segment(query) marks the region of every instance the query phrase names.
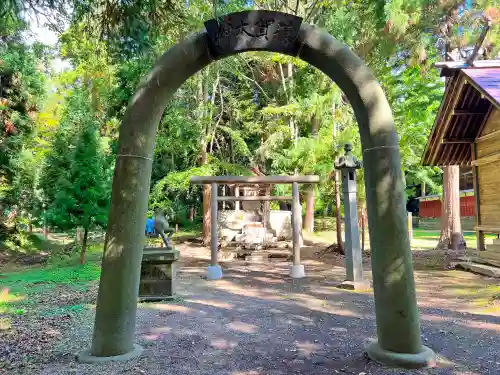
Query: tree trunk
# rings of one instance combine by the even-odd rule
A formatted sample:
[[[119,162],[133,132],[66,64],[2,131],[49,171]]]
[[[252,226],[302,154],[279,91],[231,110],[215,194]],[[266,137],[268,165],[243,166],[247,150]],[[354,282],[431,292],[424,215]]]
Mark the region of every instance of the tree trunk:
[[[188,218],[190,222],[193,222],[194,220],[195,212],[195,208],[192,206],[190,206],[189,209],[189,214]]]
[[[364,252],[365,248],[365,225],[366,221],[365,214],[366,210],[364,204],[360,204],[360,218],[361,226],[360,224],[361,234],[361,251]]]
[[[335,204],[336,226],[337,246],[341,254],[345,254],[344,249],[342,238],[341,214],[340,212],[341,204],[340,193],[340,189],[339,172],[335,170],[334,175],[334,182]]]
[[[203,232],[202,230],[203,243],[206,245],[210,243],[211,239],[211,216],[210,212],[211,208],[211,184],[204,184],[203,187]],[[208,154],[206,150],[206,143],[201,151],[200,165],[205,165],[208,161]]]
[[[203,242],[206,245],[210,243],[211,223],[210,208],[211,210],[211,188],[210,184],[205,184],[203,187],[203,228],[202,232]],[[208,88],[204,81],[205,74],[201,74],[198,84],[198,88],[197,99],[200,107],[198,108],[200,120],[204,122],[207,115],[206,104],[209,101]],[[210,132],[210,128],[206,126],[200,146],[200,165],[206,165],[208,162],[208,154],[207,150],[208,140],[208,136]]]
[[[80,264],[84,264],[86,260],[86,251],[88,235],[88,229],[87,226],[84,230],[84,233],[82,245],[80,257]]]
[[[33,227],[31,217],[29,219],[28,228],[28,232],[31,234],[33,230]]]
[[[313,138],[317,138],[318,133],[320,125],[320,123],[318,117],[315,115],[313,115],[311,119],[311,133]]]
[[[314,208],[315,196],[314,187],[312,186],[311,185],[307,191],[306,200],[306,213],[304,223],[304,230],[308,233],[313,233],[314,231]]]
[[[79,226],[76,229],[76,241],[77,245],[82,245],[83,241],[84,233],[84,228],[83,228]]]
[[[203,243],[206,245],[210,243],[211,239],[211,186],[207,184],[203,185]]]
[[[304,224],[304,230],[308,233],[314,233],[314,214],[315,194],[314,187],[312,184],[307,191],[306,202],[306,214]],[[317,138],[319,127],[320,122],[317,116],[313,115],[311,119],[311,131],[313,138]]]
[[[459,253],[465,249],[465,241],[462,235],[460,217],[460,203],[459,180],[459,166],[450,166],[442,168],[444,172],[443,179],[443,194],[441,224],[441,231],[440,238],[437,249],[445,249],[445,265],[449,266],[451,261],[461,255]]]

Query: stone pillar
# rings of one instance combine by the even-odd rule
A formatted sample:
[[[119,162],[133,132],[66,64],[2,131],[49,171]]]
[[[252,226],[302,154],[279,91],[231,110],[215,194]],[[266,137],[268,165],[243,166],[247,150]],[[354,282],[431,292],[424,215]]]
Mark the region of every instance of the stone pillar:
[[[378,341],[371,342],[366,349],[370,358],[385,365],[409,368],[417,368],[432,365],[436,359],[432,350],[422,344],[420,333],[420,320],[417,304],[407,224],[407,216],[404,195],[405,183],[401,168],[399,151],[397,147],[379,147],[364,150],[364,170],[370,234],[371,259]]]
[[[217,280],[222,278],[222,270],[218,262],[218,199],[218,183],[212,183],[211,188],[211,242],[210,246],[211,250],[211,261],[208,269],[207,280]]]
[[[293,278],[301,278],[305,277],[305,272],[304,265],[301,264],[300,259],[301,235],[301,212],[298,183],[293,181],[292,186],[292,216],[291,214],[292,222],[292,229],[293,251],[293,264],[291,268],[290,275]]]
[[[91,349],[78,353],[78,361],[87,363],[125,360],[140,355],[142,348],[134,343],[135,323],[144,238],[144,232],[149,192],[149,182],[152,165],[151,155],[146,153],[137,155],[135,149],[128,154],[120,153],[117,157],[113,181],[109,220],[102,261],[102,268]],[[126,139],[134,137],[133,132],[124,132],[123,127],[120,136],[120,142],[128,145]],[[153,147],[146,147],[152,153]]]
[[[352,154],[352,146],[349,144],[345,144],[345,156],[340,158],[335,167],[341,171],[342,189],[344,200],[345,254],[346,280],[338,286],[349,289],[365,289],[369,288],[369,283],[364,282],[363,273],[362,254],[361,250],[357,208],[357,198],[356,169],[361,168],[361,162],[356,159]]]
[[[239,185],[235,185],[234,190],[234,195],[237,197],[241,196],[240,195],[240,189]],[[240,201],[235,201],[235,210],[236,212],[240,211]]]
[[[267,235],[267,231],[270,227],[270,201],[264,201],[263,204],[264,207],[263,212],[264,213],[263,218],[264,226],[266,233],[266,237]],[[265,191],[265,195],[270,197],[271,193],[271,188],[270,186],[266,186]]]

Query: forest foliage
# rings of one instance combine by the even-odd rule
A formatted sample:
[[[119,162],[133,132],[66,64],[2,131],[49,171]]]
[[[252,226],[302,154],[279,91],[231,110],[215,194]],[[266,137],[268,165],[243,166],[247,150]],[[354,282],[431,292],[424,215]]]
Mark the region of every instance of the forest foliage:
[[[494,43],[499,38],[497,1],[414,0],[369,2],[336,0],[224,1],[191,0],[185,2],[150,0],[138,2],[86,1],[65,2],[54,0],[42,0],[25,3],[7,0],[0,7],[0,206],[3,215],[16,208],[21,218],[40,223],[43,217],[55,228],[65,230],[81,226],[87,229],[106,225],[119,125],[129,100],[141,78],[164,51],[192,33],[203,28],[203,21],[226,13],[247,9],[272,9],[298,14],[307,22],[324,28],[363,58],[381,82],[392,107],[398,132],[409,197],[417,193],[416,186],[423,182],[437,192],[441,171],[420,166],[420,158],[443,94],[443,81],[432,64],[443,59],[443,41],[448,41],[453,48],[474,44],[482,28],[482,17],[486,14],[493,17],[494,25],[485,42],[487,58],[498,56],[499,46]],[[331,212],[334,199],[330,174],[345,142],[353,142],[356,155],[361,158],[359,134],[353,112],[346,97],[329,78],[303,61],[274,53],[250,52],[215,62],[188,80],[178,91],[165,110],[158,131],[155,147],[151,185],[150,208],[161,207],[171,213],[174,222],[186,223],[193,209],[201,217],[201,187],[189,185],[189,177],[195,175],[250,174],[253,167],[266,174],[317,174],[322,177],[314,198],[317,212]],[[47,46],[28,40],[29,22],[42,22],[58,34],[58,45]],[[55,55],[70,63],[70,68],[56,72],[50,64]],[[360,188],[361,205],[364,193]]]

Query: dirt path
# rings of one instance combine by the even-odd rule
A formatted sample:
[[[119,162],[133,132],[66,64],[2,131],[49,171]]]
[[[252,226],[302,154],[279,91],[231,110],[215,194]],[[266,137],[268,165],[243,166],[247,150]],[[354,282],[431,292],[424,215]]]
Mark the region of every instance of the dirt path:
[[[299,281],[288,278],[288,265],[285,261],[250,265],[237,261],[224,264],[224,279],[210,283],[204,279],[208,257],[207,249],[191,245],[181,245],[182,265],[180,276],[180,299],[172,303],[140,304],[137,320],[137,341],[146,348],[143,357],[126,363],[98,365],[84,365],[76,363],[72,354],[89,345],[93,320],[93,310],[81,315],[56,350],[61,354],[38,373],[45,375],[72,374],[190,374],[218,375],[339,374],[371,375],[408,374],[495,375],[500,374],[500,317],[495,311],[488,313],[473,297],[473,291],[495,285],[492,280],[458,271],[418,270],[418,260],[416,275],[422,318],[422,332],[425,343],[437,351],[440,356],[438,368],[416,371],[390,370],[368,360],[363,354],[365,345],[374,338],[376,333],[373,299],[371,293],[353,293],[335,288],[335,284],[341,281],[343,276],[342,259],[332,255],[318,256],[314,247],[304,251],[307,278]]]

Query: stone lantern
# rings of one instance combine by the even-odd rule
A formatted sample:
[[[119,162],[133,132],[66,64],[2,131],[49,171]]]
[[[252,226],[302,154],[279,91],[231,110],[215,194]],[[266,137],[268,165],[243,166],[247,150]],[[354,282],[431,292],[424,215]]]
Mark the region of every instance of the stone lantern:
[[[342,189],[344,200],[344,216],[345,238],[345,254],[346,280],[339,286],[350,289],[365,289],[369,287],[369,283],[366,283],[363,278],[362,254],[360,243],[360,237],[357,210],[357,197],[356,170],[362,168],[362,162],[358,160],[352,153],[352,144],[347,143],[344,147],[345,155],[340,157],[335,163],[335,168],[341,171]]]

